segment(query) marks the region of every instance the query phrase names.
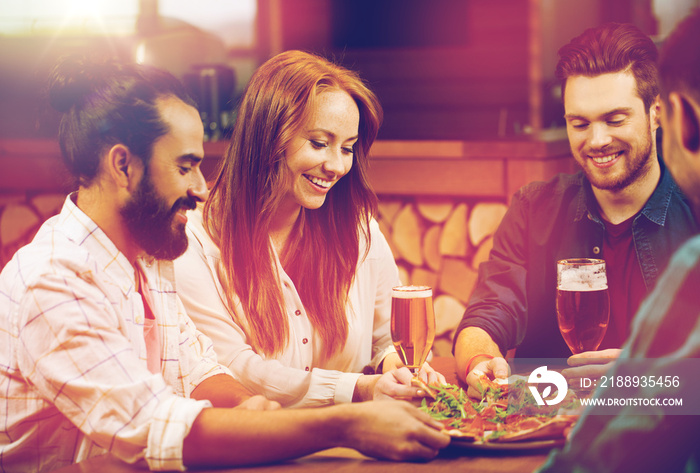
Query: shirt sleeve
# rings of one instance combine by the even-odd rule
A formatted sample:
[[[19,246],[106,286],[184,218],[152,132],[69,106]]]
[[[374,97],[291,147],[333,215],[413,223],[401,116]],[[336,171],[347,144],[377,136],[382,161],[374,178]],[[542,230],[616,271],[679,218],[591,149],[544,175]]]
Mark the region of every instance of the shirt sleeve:
[[[511,205],[494,235],[494,243],[488,260],[480,265],[477,283],[469,300],[464,316],[457,329],[457,333],[468,326],[479,327],[488,333],[503,353],[519,344],[523,339],[527,324],[527,309],[526,286],[527,282],[526,251],[528,230],[527,205],[521,190],[514,197]],[[458,338],[455,334],[454,341]]]
[[[128,463],[145,459],[153,469],[183,469],[182,448],[184,439],[200,411],[211,404],[177,396],[160,374],[152,374],[136,355],[120,316],[127,317],[134,314],[118,314],[119,306],[114,306],[105,295],[109,291],[101,290],[99,281],[93,280],[91,272],[78,267],[75,271],[64,271],[43,275],[28,284],[26,294],[19,303],[15,329],[17,336],[16,355],[21,373],[37,391],[94,442]]]

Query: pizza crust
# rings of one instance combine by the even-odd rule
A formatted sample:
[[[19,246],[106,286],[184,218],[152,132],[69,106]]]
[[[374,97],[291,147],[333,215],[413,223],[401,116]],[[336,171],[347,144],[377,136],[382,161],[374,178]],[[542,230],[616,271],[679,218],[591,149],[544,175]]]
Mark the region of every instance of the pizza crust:
[[[436,390],[430,386],[418,377],[413,377],[411,380],[411,385],[418,388],[423,390],[425,392],[426,396],[436,401],[437,397]]]
[[[505,434],[494,439],[490,442],[511,442],[554,439],[560,439],[565,438],[565,431],[575,423],[575,419],[571,419],[566,416],[556,416],[544,422],[538,427],[526,429]]]

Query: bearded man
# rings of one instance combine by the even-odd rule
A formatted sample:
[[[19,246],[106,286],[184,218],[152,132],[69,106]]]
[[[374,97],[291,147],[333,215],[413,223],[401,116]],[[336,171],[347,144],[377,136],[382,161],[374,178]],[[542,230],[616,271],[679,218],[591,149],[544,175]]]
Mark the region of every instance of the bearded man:
[[[612,383],[598,389],[596,395],[604,406],[608,401],[632,400],[613,412],[602,411],[590,404],[578,421],[565,448],[554,452],[538,473],[551,473],[574,471],[580,473],[617,473],[691,472],[700,470],[700,446],[697,440],[700,435],[700,406],[696,376],[700,350],[700,237],[696,234],[676,251],[654,289],[646,299],[635,317],[632,332],[612,370],[608,374],[610,378],[629,377],[632,373],[639,379],[675,379],[679,382],[650,385],[642,383]],[[690,46],[700,44],[700,8],[696,8],[678,24],[668,38],[664,40],[659,63],[662,108],[660,120],[663,131],[663,148],[668,170],[691,201],[696,216],[700,211],[700,49]]]
[[[565,358],[572,354],[558,330],[555,304],[557,281],[557,260],[571,258],[605,259],[610,300],[610,319],[605,337],[597,351],[585,352],[569,358],[569,364],[579,367],[565,370],[568,377],[601,374],[629,335],[631,321],[645,295],[652,289],[673,252],[698,229],[688,202],[657,155],[656,142],[659,114],[657,67],[657,49],[652,40],[632,25],[612,23],[588,30],[560,49],[556,73],[561,82],[568,136],[573,157],[582,169],[574,175],[559,175],[547,182],[531,183],[518,191],[494,238],[494,245],[488,260],[480,266],[478,281],[458,330],[454,349],[460,374],[470,385],[470,393],[475,394],[481,372],[499,378],[507,377],[508,367],[503,357],[512,348],[519,358]]]

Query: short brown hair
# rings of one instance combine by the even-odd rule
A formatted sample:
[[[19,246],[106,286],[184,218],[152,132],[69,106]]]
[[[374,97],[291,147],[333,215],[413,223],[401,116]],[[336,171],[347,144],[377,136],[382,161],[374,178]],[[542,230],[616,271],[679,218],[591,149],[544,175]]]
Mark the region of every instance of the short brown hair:
[[[158,138],[168,133],[169,127],[160,114],[157,103],[160,98],[173,96],[194,107],[195,103],[178,80],[171,73],[150,66],[121,62],[111,58],[97,59],[76,55],[64,58],[53,68],[48,85],[48,97],[52,107],[63,113],[59,130],[59,142],[65,163],[80,185],[89,185],[98,173],[102,153],[116,143],[124,144],[147,165],[150,160],[153,144]]]
[[[675,28],[662,47],[659,70],[661,88],[665,100],[671,91],[679,90],[689,94],[700,102],[700,46],[700,8],[697,8]]]
[[[588,29],[561,48],[558,52],[560,58],[556,67],[556,76],[562,83],[562,95],[563,97],[567,78],[573,76],[594,77],[603,74],[630,71],[635,78],[637,93],[644,103],[647,112],[658,95],[658,51],[652,40],[635,26],[631,24],[608,23],[598,27]]]

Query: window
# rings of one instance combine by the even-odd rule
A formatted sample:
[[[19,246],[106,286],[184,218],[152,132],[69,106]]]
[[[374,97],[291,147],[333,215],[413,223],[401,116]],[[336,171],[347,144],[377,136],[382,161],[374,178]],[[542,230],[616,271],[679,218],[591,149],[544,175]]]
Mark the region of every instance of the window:
[[[8,36],[33,36],[62,34],[73,35],[128,35],[136,33],[136,26],[140,11],[139,0],[22,0],[0,2],[0,34]],[[178,20],[214,34],[220,38],[228,48],[245,49],[254,47],[255,25],[255,18],[257,11],[257,0],[154,0],[157,4],[159,16],[165,19],[173,19]]]
[[[158,8],[160,17],[178,19],[216,35],[223,41],[227,48],[245,49],[254,47],[255,31],[255,19],[257,12],[257,0],[251,0],[158,0]]]

